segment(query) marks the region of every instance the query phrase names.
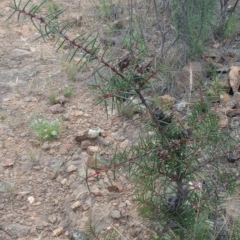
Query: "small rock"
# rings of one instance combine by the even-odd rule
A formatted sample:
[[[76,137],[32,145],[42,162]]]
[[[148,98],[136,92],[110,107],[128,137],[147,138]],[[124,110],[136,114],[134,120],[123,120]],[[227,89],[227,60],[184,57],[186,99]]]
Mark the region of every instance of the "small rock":
[[[86,173],[86,170],[84,170],[84,174],[83,172],[81,176],[89,178],[88,179],[88,181],[94,180],[94,176],[95,178],[96,176],[96,171],[90,168],[89,168]],[[92,175],[93,177],[91,177]]]
[[[12,236],[11,238],[12,240],[13,235],[15,240],[16,238],[19,237],[23,236],[21,237],[27,236],[31,228],[32,227],[22,225],[17,223],[12,223],[8,225],[5,230]]]
[[[97,187],[96,186],[92,186],[90,189],[91,193],[92,193],[96,196],[102,195],[101,194],[100,189]]]
[[[60,97],[55,98],[55,102],[61,104],[61,105],[65,103],[66,102],[66,98],[63,96],[58,96]]]
[[[89,140],[90,139],[88,135],[88,132],[86,131],[82,131],[77,134],[79,135],[75,137],[75,139],[77,142],[81,142],[87,140]]]
[[[107,131],[101,131],[100,135],[103,137],[107,137],[109,134],[109,132]]]
[[[62,155],[66,155],[69,151],[73,150],[73,145],[69,143],[68,144],[64,144],[64,145],[60,147],[59,153]]]
[[[98,169],[102,169],[106,167],[108,167],[107,161],[98,153],[96,153],[92,156],[89,156],[86,164],[89,168]]]
[[[57,219],[56,215],[51,215],[48,217],[48,221],[53,224],[57,221]]]
[[[116,192],[122,192],[123,190],[123,185],[118,182],[112,182],[112,185],[107,187],[108,191],[113,192],[113,191]]]
[[[49,111],[54,114],[61,113],[65,110],[64,109],[61,105],[62,104],[54,104],[56,105],[52,105],[52,106],[48,108]]]
[[[28,141],[30,142],[29,143],[34,147],[39,147],[41,144],[39,140],[32,139]]]
[[[65,115],[64,113],[62,117],[64,121],[69,121],[70,118],[69,113],[65,113]]]
[[[240,117],[233,117],[231,120],[230,127],[233,129],[238,129],[240,125]]]
[[[89,240],[89,236],[85,233],[83,232],[81,232],[75,229],[71,229],[70,234],[70,240]]]
[[[85,140],[81,142],[81,147],[84,151],[85,150],[90,146],[92,145],[91,141],[87,140]]]
[[[50,146],[48,142],[44,142],[43,146],[42,144],[42,149],[45,150],[49,150],[50,148]]]
[[[20,49],[13,49],[12,54],[13,55],[15,60],[19,59],[21,60],[25,58],[25,57],[29,57],[33,54],[31,52],[26,50]]]
[[[48,179],[53,180],[57,178],[58,174],[57,172],[51,172],[47,175]]]
[[[187,104],[188,103],[184,100],[183,100],[179,102],[174,105],[173,104],[173,109],[174,107],[177,111],[181,112],[186,108]]]
[[[123,208],[127,206],[126,202],[122,202],[119,204],[119,208]]]
[[[88,203],[84,203],[82,207],[83,210],[86,211],[90,208],[90,204]]]
[[[66,149],[62,146],[61,148],[60,146],[59,153],[62,155],[67,155],[68,153],[67,149]]]
[[[60,227],[54,230],[52,235],[55,237],[56,237],[60,236],[63,232],[64,228],[62,227]]]
[[[29,97],[26,97],[22,100],[25,102],[31,102],[33,100]]]
[[[80,156],[77,152],[73,154],[72,159],[74,161],[76,161],[80,159]]]
[[[36,49],[37,48],[33,47],[28,48],[30,49],[30,51],[34,53],[35,51],[36,53]]]
[[[74,165],[69,165],[67,168],[67,172],[70,173],[76,171],[78,168]]]
[[[87,148],[87,152],[91,155],[100,151],[99,147],[97,146],[88,146]]]
[[[65,185],[67,182],[67,178],[64,178],[61,182],[62,185]]]
[[[121,218],[121,214],[119,210],[112,210],[111,213],[111,217],[114,219],[120,219]]]
[[[76,111],[78,110],[74,111],[71,113],[71,116],[75,116],[78,117],[83,115],[83,112],[81,111]]]
[[[7,160],[3,163],[3,167],[12,167],[15,163],[15,161],[13,160]]]
[[[71,207],[73,211],[74,210],[75,210],[81,206],[81,205],[80,201],[75,202],[74,205],[73,203]]]
[[[89,138],[95,138],[99,136],[101,132],[101,129],[100,128],[96,130],[90,129],[88,130],[88,134]]]
[[[31,205],[34,201],[35,200],[33,196],[30,196],[29,198],[28,196],[28,200],[30,204]]]
[[[128,140],[124,140],[124,141],[120,143],[119,147],[122,149],[124,149],[130,146],[130,141]]]

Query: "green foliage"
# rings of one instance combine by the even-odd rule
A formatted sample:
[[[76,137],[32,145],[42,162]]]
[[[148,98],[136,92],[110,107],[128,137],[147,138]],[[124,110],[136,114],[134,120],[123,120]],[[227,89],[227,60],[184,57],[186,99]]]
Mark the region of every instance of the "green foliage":
[[[57,11],[61,9],[61,6],[56,2],[52,0],[48,0],[47,2],[47,6],[49,13],[52,13]]]
[[[57,139],[60,132],[60,123],[58,119],[51,121],[45,119],[37,118],[39,119],[35,119],[31,124],[31,129],[34,131],[38,138],[39,138],[42,140],[50,140]]]
[[[225,91],[224,87],[225,89],[224,83],[221,79],[217,77],[213,77],[213,78],[208,87],[208,89],[206,93],[208,97],[209,95],[209,100],[219,100],[220,94],[224,93]]]
[[[73,88],[71,86],[67,85],[65,85],[63,89],[63,93],[65,97],[69,97],[73,96],[74,92]]]
[[[112,1],[110,0],[100,0],[99,3],[99,12],[98,10],[99,17],[102,16],[107,17],[105,18],[109,19],[111,18],[112,6]]]
[[[173,25],[175,29],[175,33],[178,37],[180,41],[183,45],[188,57],[194,56],[200,54],[202,51],[204,46],[204,42],[208,34],[210,29],[211,23],[214,17],[214,11],[216,6],[217,0],[194,0],[196,1],[188,0],[184,0],[179,2],[178,0],[171,0],[171,11],[172,15]]]
[[[52,104],[56,104],[56,100],[57,94],[53,92],[53,94],[52,92],[49,96],[49,102]]]
[[[231,37],[239,33],[240,29],[240,20],[238,14],[234,13],[232,13],[232,14],[226,17],[225,21],[224,36],[227,37]]]
[[[64,70],[66,74],[68,79],[70,80],[74,80],[75,79],[77,74],[79,70],[79,67],[75,62],[71,61],[72,62],[63,61],[62,64]]]
[[[221,195],[227,195],[230,190],[226,187],[232,180],[232,176],[236,176],[233,169],[229,168],[223,168],[222,163],[218,159],[235,146],[235,141],[227,134],[219,130],[217,116],[209,110],[209,107],[206,102],[200,100],[192,109],[186,117],[184,123],[180,123],[176,120],[165,127],[164,135],[157,132],[154,124],[148,125],[148,131],[156,132],[144,138],[142,138],[138,146],[134,148],[132,156],[137,156],[134,162],[130,162],[131,173],[135,184],[135,190],[134,195],[139,204],[140,211],[143,216],[153,221],[158,223],[163,230],[158,233],[157,239],[167,239],[165,231],[168,233],[172,232],[181,239],[210,239],[213,233],[213,229],[211,223],[217,219],[207,220],[209,215],[213,210],[214,205],[220,206],[224,199]],[[217,193],[212,190],[217,188],[222,190]],[[226,176],[223,181],[222,175]]]

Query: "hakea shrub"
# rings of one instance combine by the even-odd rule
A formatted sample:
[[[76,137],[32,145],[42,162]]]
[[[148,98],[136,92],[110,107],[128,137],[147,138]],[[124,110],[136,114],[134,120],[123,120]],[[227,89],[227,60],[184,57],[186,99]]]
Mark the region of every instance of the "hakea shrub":
[[[128,170],[135,187],[133,196],[139,205],[139,210],[142,215],[151,221],[151,226],[155,226],[155,232],[150,239],[234,239],[233,224],[229,225],[226,221],[219,221],[220,217],[227,219],[222,205],[229,194],[233,194],[239,182],[239,169],[228,165],[226,160],[228,155],[238,151],[239,145],[228,133],[219,128],[217,115],[210,108],[204,98],[204,94],[200,91],[200,100],[191,107],[181,119],[173,115],[166,117],[162,109],[152,107],[144,96],[143,90],[150,86],[150,82],[161,72],[161,68],[152,68],[152,59],[148,57],[147,49],[143,49],[144,44],[139,44],[140,39],[130,39],[129,50],[123,50],[122,56],[118,56],[114,59],[105,59],[106,54],[98,40],[92,33],[80,35],[72,40],[67,34],[67,30],[72,26],[58,22],[58,16],[64,11],[60,9],[44,17],[37,14],[46,1],[37,6],[32,4],[30,0],[23,4],[14,0],[11,7],[14,11],[10,17],[15,13],[24,18],[29,17],[38,30],[42,38],[46,38],[51,34],[55,34],[57,43],[61,42],[59,49],[66,42],[72,46],[68,56],[70,62],[79,51],[84,58],[98,63],[93,74],[95,81],[91,86],[96,94],[97,103],[105,104],[107,110],[110,105],[117,107],[127,101],[138,98],[149,114],[141,116],[147,123],[137,145],[115,154],[109,167],[100,170],[86,179],[93,177],[102,173],[121,168]],[[80,59],[79,68],[83,65]]]

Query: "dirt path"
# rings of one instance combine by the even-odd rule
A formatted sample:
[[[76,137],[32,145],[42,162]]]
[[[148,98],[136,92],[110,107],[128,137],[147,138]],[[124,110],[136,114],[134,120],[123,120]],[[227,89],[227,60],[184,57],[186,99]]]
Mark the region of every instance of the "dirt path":
[[[142,229],[134,215],[135,209],[132,204],[131,193],[131,186],[124,173],[116,181],[124,189],[119,191],[109,191],[110,182],[106,174],[101,175],[99,182],[92,179],[89,183],[92,191],[90,195],[85,180],[86,168],[90,174],[96,172],[86,166],[89,157],[92,153],[90,149],[85,150],[75,141],[75,137],[79,131],[100,128],[105,131],[104,137],[99,137],[97,141],[92,141],[91,145],[97,147],[99,153],[107,159],[111,158],[113,149],[119,144],[123,147],[130,142],[127,137],[135,131],[131,121],[125,122],[115,116],[107,119],[103,107],[93,105],[93,99],[86,83],[91,73],[91,68],[78,74],[77,81],[69,81],[61,67],[61,60],[62,54],[54,51],[52,43],[40,41],[32,42],[37,36],[37,32],[30,23],[25,24],[22,29],[14,17],[8,22],[3,21],[9,16],[11,11],[6,5],[9,1],[0,2],[0,9],[5,13],[0,16],[0,126],[0,208],[1,215],[0,239],[9,240],[16,239],[21,240],[60,239],[87,239],[80,231],[91,219],[98,229],[103,231],[113,223],[118,232],[115,239],[120,239],[121,234],[128,239],[144,239]],[[40,142],[30,129],[31,121],[36,117],[60,120],[62,128],[59,139],[51,142]],[[53,93],[60,97],[63,93],[63,89],[66,84],[74,89],[74,95],[66,100],[63,113],[53,114],[47,109],[51,106],[49,98]],[[53,233],[60,236],[54,238]],[[75,166],[72,171],[70,166]],[[59,233],[54,232],[57,228]]]

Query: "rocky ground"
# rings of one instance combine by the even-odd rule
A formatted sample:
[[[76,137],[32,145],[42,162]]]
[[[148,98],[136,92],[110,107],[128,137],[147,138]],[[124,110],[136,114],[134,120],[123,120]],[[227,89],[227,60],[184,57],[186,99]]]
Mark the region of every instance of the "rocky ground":
[[[91,162],[94,153],[110,162],[115,147],[124,148],[136,140],[138,135],[136,129],[137,119],[124,121],[116,115],[107,118],[103,107],[93,105],[94,99],[86,84],[91,74],[91,69],[87,68],[76,76],[76,81],[69,81],[61,66],[62,53],[56,53],[51,42],[45,43],[41,41],[31,42],[37,37],[37,32],[29,21],[21,28],[15,17],[8,22],[3,21],[12,13],[7,4],[11,1],[5,0],[0,3],[1,14],[0,33],[0,163],[0,210],[1,214],[0,233],[0,239],[8,240],[43,239],[87,239],[82,229],[90,226],[89,222],[100,231],[110,231],[114,239],[148,239],[143,233],[145,231],[135,212],[135,208],[132,201],[132,187],[124,171],[114,180],[113,175],[101,174],[97,182],[95,177],[89,179],[90,192],[85,180],[87,175],[96,173]],[[39,141],[29,126],[35,117],[41,117],[47,119],[59,119],[61,123],[61,132],[59,138],[53,141]],[[63,94],[63,89],[66,84],[74,89],[74,94],[69,98],[64,98],[65,104],[57,107],[57,111],[52,110],[49,98],[53,94],[60,98]],[[78,134],[90,129],[101,129],[102,134],[94,140],[78,143],[75,138]],[[109,179],[113,179],[112,184]]]

